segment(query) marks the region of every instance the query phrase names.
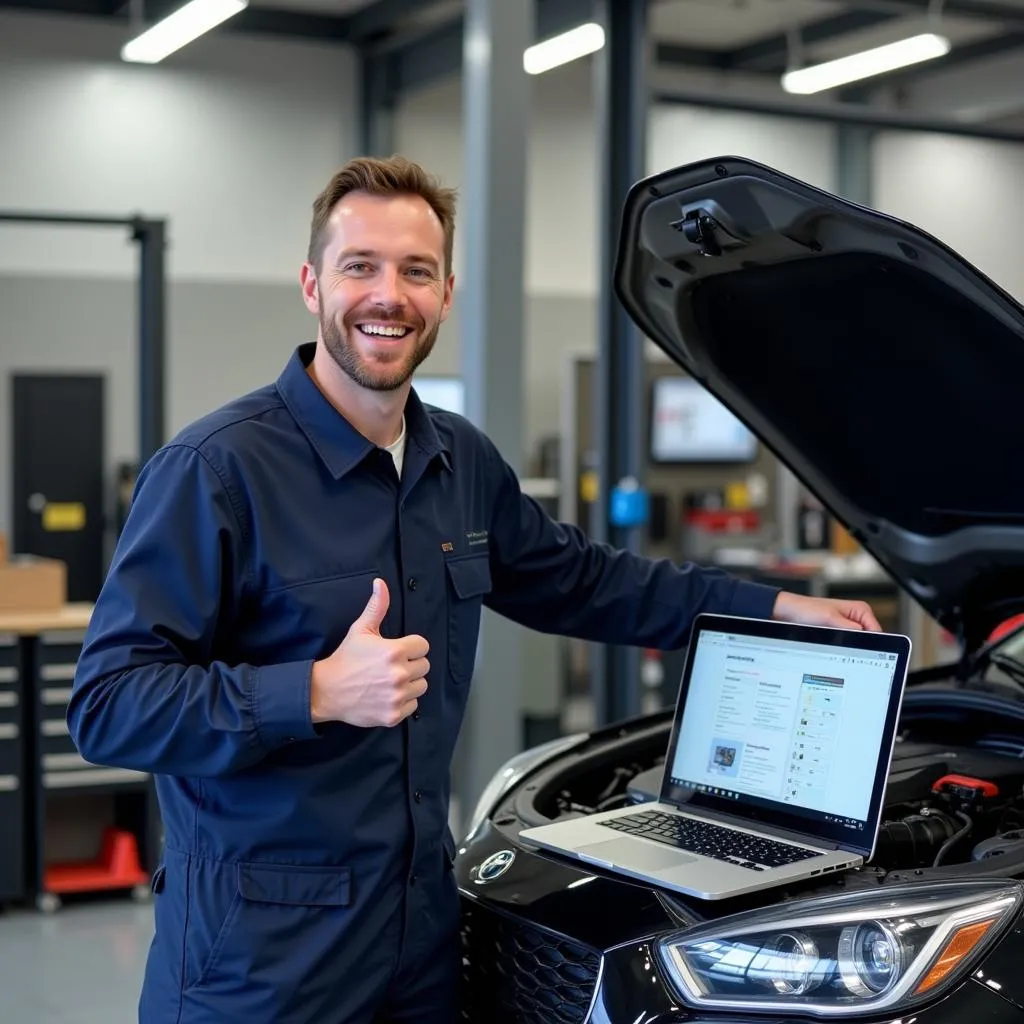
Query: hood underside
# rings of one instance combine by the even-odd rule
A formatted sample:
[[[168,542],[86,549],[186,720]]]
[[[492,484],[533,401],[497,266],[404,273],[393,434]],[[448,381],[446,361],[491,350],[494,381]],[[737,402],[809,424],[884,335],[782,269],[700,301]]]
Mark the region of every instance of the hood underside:
[[[1024,308],[950,249],[915,227],[842,200],[759,164],[731,157],[696,163],[645,180],[632,187],[626,202],[615,277],[617,295],[641,330],[752,429],[929,613],[974,649],[994,626],[1024,608],[1024,479],[1015,455],[1024,452]]]

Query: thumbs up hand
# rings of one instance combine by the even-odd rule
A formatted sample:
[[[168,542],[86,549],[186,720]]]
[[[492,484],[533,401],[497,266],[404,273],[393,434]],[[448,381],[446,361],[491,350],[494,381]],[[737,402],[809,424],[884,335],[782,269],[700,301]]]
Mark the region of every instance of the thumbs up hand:
[[[311,686],[311,709],[313,722],[341,721],[359,727],[394,727],[415,711],[420,697],[427,691],[426,677],[430,667],[427,658],[429,646],[425,639],[415,635],[392,639],[381,637],[380,627],[389,608],[390,598],[386,583],[376,578],[371,597],[362,613],[352,624],[344,640],[330,656],[313,664]]]

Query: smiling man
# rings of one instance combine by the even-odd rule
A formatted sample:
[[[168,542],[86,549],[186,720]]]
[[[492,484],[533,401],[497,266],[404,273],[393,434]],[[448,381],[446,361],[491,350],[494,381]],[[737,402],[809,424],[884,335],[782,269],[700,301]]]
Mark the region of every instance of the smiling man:
[[[156,927],[140,1007],[141,1024],[383,1024],[456,1022],[460,958],[453,840],[448,830],[449,770],[473,672],[482,605],[532,628],[606,642],[676,649],[685,642],[694,615],[704,610],[878,629],[866,604],[809,599],[738,581],[719,571],[655,562],[593,544],[575,527],[555,523],[527,496],[494,446],[466,420],[421,404],[411,384],[451,307],[455,197],[410,161],[357,159],[338,172],[315,202],[309,251],[301,272],[302,299],[319,324],[315,343],[298,346],[275,383],[232,402],[182,431],[146,464],[79,660],[68,717],[71,734],[86,760],[155,773],[166,845],[154,882]]]

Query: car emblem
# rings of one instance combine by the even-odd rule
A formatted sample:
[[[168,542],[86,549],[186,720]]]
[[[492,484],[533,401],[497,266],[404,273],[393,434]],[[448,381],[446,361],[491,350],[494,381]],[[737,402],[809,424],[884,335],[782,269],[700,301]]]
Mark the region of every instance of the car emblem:
[[[514,851],[506,849],[491,855],[480,864],[477,870],[477,882],[482,884],[493,881],[505,873],[511,866],[515,858]]]

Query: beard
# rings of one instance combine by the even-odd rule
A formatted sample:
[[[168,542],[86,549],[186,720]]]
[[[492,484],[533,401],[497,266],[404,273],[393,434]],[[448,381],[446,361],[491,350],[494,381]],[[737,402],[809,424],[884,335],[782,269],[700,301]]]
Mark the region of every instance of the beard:
[[[357,321],[370,319],[378,321],[399,320],[407,324],[411,321],[400,310],[381,308],[377,310],[346,314],[340,327],[333,319],[326,319],[322,310],[319,316],[321,336],[329,354],[342,371],[361,387],[376,391],[393,391],[403,386],[432,351],[439,332],[440,318],[428,328],[421,318],[412,326],[417,338],[415,348],[404,354],[395,353],[389,358],[382,356],[370,361],[361,354],[353,337]]]

